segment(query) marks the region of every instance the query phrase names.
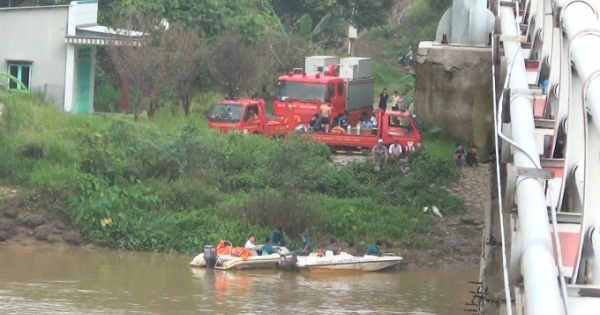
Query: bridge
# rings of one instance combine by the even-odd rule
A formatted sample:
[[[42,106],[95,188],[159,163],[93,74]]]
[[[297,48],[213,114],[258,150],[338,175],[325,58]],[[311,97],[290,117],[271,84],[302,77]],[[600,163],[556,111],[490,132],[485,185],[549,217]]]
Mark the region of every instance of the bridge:
[[[500,313],[524,315],[577,315],[600,314],[600,147],[600,26],[598,9],[591,0],[523,0],[492,2],[490,10],[496,14],[496,26],[489,43],[492,51],[495,105],[494,113],[496,164],[499,225],[510,224],[501,227],[503,291],[507,304]],[[505,74],[495,83],[501,59],[506,61]]]

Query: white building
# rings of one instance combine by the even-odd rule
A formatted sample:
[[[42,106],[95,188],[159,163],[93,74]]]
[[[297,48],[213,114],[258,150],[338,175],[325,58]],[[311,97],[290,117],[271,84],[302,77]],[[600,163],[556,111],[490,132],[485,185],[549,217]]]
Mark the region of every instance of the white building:
[[[43,94],[59,108],[71,113],[93,113],[96,46],[108,44],[107,36],[116,36],[119,32],[97,24],[98,8],[98,0],[80,0],[72,2],[68,5],[0,8],[0,72],[6,72],[18,78],[30,91]],[[17,84],[11,80],[9,88],[18,88]],[[139,36],[140,32],[132,32],[134,36]]]

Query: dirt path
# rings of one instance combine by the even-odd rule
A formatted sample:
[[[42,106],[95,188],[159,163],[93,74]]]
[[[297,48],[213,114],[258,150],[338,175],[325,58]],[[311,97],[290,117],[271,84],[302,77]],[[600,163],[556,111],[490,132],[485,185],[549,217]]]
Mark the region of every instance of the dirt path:
[[[412,250],[404,250],[404,256],[408,264],[414,267],[427,268],[461,269],[470,268],[478,268],[480,262],[482,233],[484,217],[484,209],[490,205],[490,178],[489,165],[482,165],[478,167],[461,169],[461,177],[457,184],[447,187],[448,191],[463,199],[467,208],[467,212],[461,215],[445,216],[441,218],[435,217],[436,226],[439,230],[439,235],[431,237],[440,243],[440,248],[426,251]],[[443,208],[439,210],[444,214]]]

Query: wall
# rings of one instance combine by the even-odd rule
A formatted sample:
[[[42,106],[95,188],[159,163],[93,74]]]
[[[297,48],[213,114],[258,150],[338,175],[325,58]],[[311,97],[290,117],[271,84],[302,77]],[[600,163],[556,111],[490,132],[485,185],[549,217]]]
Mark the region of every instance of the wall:
[[[66,34],[68,11],[69,6],[56,6],[52,7],[12,8],[0,9],[0,71],[5,72],[9,69],[5,59],[24,60],[32,60],[31,92],[46,93],[49,100],[56,104],[57,108],[62,109],[64,101],[64,93],[66,46],[64,38]]]
[[[491,51],[490,47],[472,47],[441,45],[437,45],[430,42],[421,42],[419,46],[417,56],[414,109],[415,113],[422,118],[438,126],[452,134],[474,143],[481,148],[493,149],[493,103],[492,98]]]

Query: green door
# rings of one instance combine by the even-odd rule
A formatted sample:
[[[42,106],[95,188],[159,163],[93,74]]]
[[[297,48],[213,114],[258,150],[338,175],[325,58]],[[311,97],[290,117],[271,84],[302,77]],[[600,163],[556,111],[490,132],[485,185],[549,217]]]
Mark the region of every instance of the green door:
[[[75,112],[79,114],[85,114],[89,113],[90,105],[90,86],[91,64],[91,48],[79,47],[77,53],[77,81],[76,104]]]

